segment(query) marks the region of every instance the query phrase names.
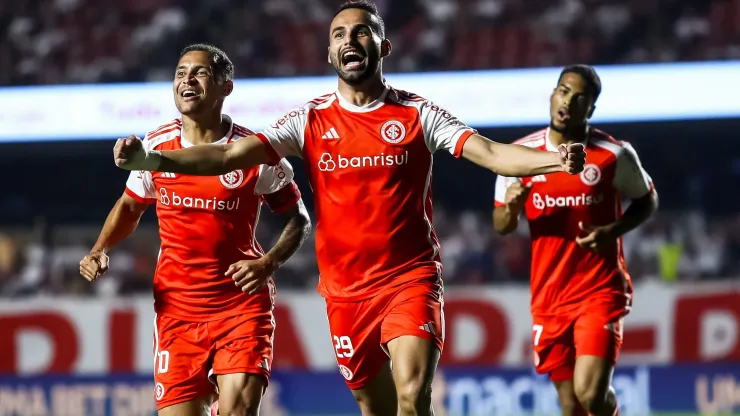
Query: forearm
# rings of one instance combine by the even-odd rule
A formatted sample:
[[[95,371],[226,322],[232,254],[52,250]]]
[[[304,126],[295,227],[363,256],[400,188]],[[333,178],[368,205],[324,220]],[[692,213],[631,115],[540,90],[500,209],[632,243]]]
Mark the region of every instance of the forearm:
[[[277,242],[269,252],[265,256],[279,265],[284,264],[303,244],[309,236],[311,228],[310,220],[307,214],[303,215],[296,215],[289,218]]]
[[[202,145],[200,146],[194,146],[180,150],[174,151],[161,151],[159,165],[156,170],[163,172],[170,172],[203,176],[209,176],[225,174],[234,169],[229,168],[227,145]]]
[[[650,218],[653,213],[658,209],[658,193],[654,190],[647,195],[639,199],[633,201],[623,215],[614,222],[608,225],[609,232],[614,238],[619,237],[638,227]]]
[[[501,144],[492,142],[490,146],[491,147],[490,170],[497,174],[512,177],[524,177],[563,171],[562,170],[559,153],[537,150],[524,146],[513,144]]]
[[[515,177],[524,177],[563,171],[559,153],[536,150],[521,145],[497,143],[477,134],[471,136],[465,143],[463,149],[463,157],[502,176]]]
[[[106,220],[98,238],[91,251],[97,251],[106,252],[110,249],[129,236],[137,227],[141,217],[143,210],[133,208],[124,203],[123,199],[119,199],[115,206],[110,212]]]
[[[505,235],[515,231],[518,226],[519,218],[519,213],[513,211],[505,206],[494,208],[493,215],[494,230],[500,234]]]

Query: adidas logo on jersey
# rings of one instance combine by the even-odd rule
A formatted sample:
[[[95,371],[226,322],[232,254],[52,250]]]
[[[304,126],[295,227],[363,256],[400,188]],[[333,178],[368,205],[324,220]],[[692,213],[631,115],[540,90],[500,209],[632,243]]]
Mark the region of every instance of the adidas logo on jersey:
[[[546,176],[544,175],[537,175],[533,177],[532,176],[531,182],[546,182]]]
[[[327,140],[339,139],[340,138],[335,128],[331,127],[321,138]]]
[[[175,173],[169,172],[162,172],[162,177],[165,178],[174,178],[176,177]]]

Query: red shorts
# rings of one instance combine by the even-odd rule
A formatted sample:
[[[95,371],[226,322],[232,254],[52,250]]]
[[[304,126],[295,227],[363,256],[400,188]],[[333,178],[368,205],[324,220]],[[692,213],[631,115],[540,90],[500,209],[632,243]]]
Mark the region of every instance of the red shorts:
[[[154,337],[155,397],[157,410],[205,396],[215,392],[215,387],[209,376],[239,373],[260,374],[268,380],[273,357],[272,340],[275,327],[272,312],[268,307],[258,313],[251,312],[207,322],[188,322],[168,316],[157,315],[155,319]]]
[[[327,299],[327,314],[340,373],[344,376],[350,389],[361,389],[374,377],[389,359],[386,344],[397,337],[411,335],[431,341],[441,352],[443,348],[444,334],[443,302],[438,285],[426,284],[415,284],[381,294],[367,300],[352,302],[338,302]]]
[[[577,356],[589,355],[605,358],[613,364],[617,362],[623,338],[623,319],[627,312],[624,302],[610,297],[591,299],[575,311],[567,314],[551,315],[533,315],[533,324],[534,366],[539,374],[549,374],[551,380],[557,382],[572,379]]]

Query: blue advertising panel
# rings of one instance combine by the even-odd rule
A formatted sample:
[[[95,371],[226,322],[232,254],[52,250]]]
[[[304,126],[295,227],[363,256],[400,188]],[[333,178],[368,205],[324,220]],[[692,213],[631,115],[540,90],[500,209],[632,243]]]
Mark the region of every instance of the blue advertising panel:
[[[53,375],[26,378],[0,377],[0,416],[43,415],[134,416],[152,415],[156,413],[151,376],[145,375],[112,374],[103,376],[75,376]],[[616,371],[613,382],[618,395],[622,415],[670,414],[675,413],[729,413],[740,411],[740,363],[727,364],[707,364],[652,367],[647,366],[625,367]],[[448,415],[490,415],[559,414],[556,394],[546,377],[540,376],[527,369],[443,369],[434,390],[443,396],[441,406],[445,407]],[[339,373],[297,372],[275,372],[264,400],[263,413],[276,416],[295,415],[339,415],[358,414],[356,406]]]

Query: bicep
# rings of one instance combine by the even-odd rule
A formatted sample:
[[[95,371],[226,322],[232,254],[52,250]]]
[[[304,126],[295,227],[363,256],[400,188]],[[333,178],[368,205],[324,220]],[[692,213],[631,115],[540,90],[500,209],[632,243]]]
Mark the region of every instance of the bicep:
[[[275,163],[268,147],[259,137],[253,135],[224,146],[224,163],[229,170],[242,169],[264,164],[271,165]]]
[[[652,180],[641,164],[639,159],[633,148],[627,143],[626,143],[618,156],[614,181],[614,185],[617,190],[625,196],[631,199],[638,199],[643,197],[652,191],[653,187]]]
[[[302,222],[310,222],[308,212],[300,196],[296,201],[286,206],[282,211],[278,213],[284,220],[286,223],[291,220],[296,219]]]
[[[128,192],[124,192],[119,200],[119,202],[124,209],[129,212],[135,213],[141,215],[148,207],[152,202],[143,202],[143,201],[131,196]]]
[[[299,204],[302,206],[301,195],[300,191],[295,183],[292,181],[285,186],[275,192],[264,195],[264,199],[271,211],[278,214],[293,212]]]

